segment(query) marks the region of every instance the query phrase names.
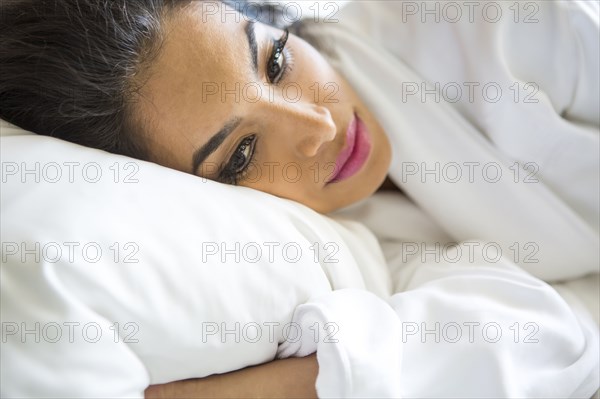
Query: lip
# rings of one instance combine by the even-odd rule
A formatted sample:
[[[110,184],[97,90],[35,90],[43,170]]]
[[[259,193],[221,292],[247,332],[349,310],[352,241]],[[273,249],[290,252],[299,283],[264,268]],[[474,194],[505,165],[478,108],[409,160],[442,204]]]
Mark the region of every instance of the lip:
[[[361,170],[369,156],[371,149],[371,138],[369,130],[361,119],[355,113],[346,133],[346,144],[336,159],[335,164],[335,172],[326,184],[343,181],[353,176]]]

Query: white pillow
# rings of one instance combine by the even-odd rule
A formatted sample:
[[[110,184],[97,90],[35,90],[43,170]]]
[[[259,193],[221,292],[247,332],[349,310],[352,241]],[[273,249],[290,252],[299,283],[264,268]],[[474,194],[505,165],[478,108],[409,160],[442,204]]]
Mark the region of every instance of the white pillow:
[[[390,284],[386,277],[363,276],[357,264],[385,264],[375,238],[360,224],[333,220],[299,204],[250,189],[219,184],[154,164],[83,147],[53,138],[29,134],[2,121],[1,130],[2,179],[1,202],[2,263],[1,286],[2,345],[1,374],[3,396],[105,397],[140,396],[147,385],[229,371],[274,359],[279,342],[294,338],[294,326],[287,325],[296,306],[333,289],[348,287],[365,288],[387,296]]]

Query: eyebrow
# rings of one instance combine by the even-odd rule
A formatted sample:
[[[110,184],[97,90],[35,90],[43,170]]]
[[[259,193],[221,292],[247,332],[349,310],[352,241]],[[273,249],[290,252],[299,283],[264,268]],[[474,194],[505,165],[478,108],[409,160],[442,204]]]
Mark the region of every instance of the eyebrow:
[[[194,152],[192,163],[193,173],[196,174],[198,169],[201,165],[225,140],[239,125],[243,119],[237,118],[233,118],[226,123],[217,133],[213,135],[209,141]],[[247,38],[250,55],[251,63],[254,73],[258,75],[258,48],[255,31],[255,21],[248,21],[244,29]]]
[[[194,152],[193,157],[193,173],[196,174],[198,169],[208,156],[218,149],[218,148],[224,141],[240,124],[242,120],[241,118],[233,118],[226,123],[215,135],[213,135],[209,141]]]
[[[255,21],[250,21],[246,24],[245,31],[250,51],[250,55],[252,63],[253,70],[256,75],[258,72],[258,48],[256,39],[255,28]]]

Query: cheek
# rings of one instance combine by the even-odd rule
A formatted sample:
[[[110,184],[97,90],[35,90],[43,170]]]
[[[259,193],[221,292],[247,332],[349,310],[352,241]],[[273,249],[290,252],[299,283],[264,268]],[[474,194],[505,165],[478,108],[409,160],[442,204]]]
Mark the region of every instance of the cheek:
[[[367,194],[363,191],[367,185],[334,186],[324,190],[323,182],[331,172],[329,169],[312,165],[300,165],[296,162],[272,161],[269,168],[262,168],[241,185],[300,203],[320,213],[328,213],[364,198]]]
[[[332,112],[335,120],[344,121],[349,118],[348,113],[361,102],[356,93],[349,84],[314,47],[301,39],[297,39],[297,46],[300,50],[300,55],[295,54],[293,75],[292,79],[303,85],[306,90],[307,95],[306,100],[321,104],[327,107]]]
[[[328,81],[333,82],[337,81],[337,74],[325,58],[313,47],[307,42],[299,38],[295,37],[291,44],[293,49],[294,59],[294,68],[297,72],[297,76],[302,79],[313,83],[318,82],[322,83]]]
[[[315,197],[318,193],[318,183],[313,182],[316,177],[314,169],[305,167],[296,162],[288,162],[272,161],[268,168],[262,170],[259,178],[248,182],[248,186],[277,196],[295,200],[301,202],[305,202],[306,198]]]
[[[312,207],[315,205],[314,201],[323,202],[322,182],[327,173],[320,170],[314,165],[302,165],[296,161],[285,160],[280,157],[276,160],[269,160],[267,166],[260,165],[260,167],[254,168],[245,181],[241,185],[277,196],[299,202]]]

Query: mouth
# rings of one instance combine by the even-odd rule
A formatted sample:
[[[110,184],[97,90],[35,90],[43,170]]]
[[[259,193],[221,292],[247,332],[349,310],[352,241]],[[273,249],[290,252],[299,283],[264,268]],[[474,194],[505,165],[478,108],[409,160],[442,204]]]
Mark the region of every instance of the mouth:
[[[338,156],[335,161],[335,169],[333,174],[327,182],[327,184],[343,181],[353,176],[360,171],[366,162],[371,151],[371,142],[370,133],[363,121],[355,113],[346,133],[346,144]]]

